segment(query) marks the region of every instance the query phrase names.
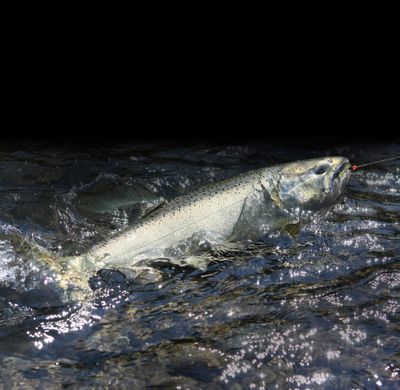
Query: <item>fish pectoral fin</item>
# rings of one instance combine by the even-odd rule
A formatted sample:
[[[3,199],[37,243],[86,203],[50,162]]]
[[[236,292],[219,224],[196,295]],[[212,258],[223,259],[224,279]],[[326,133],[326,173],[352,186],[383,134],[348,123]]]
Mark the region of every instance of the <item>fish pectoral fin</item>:
[[[207,269],[208,265],[211,262],[206,258],[201,256],[191,255],[178,259],[170,259],[170,262],[181,267],[189,266],[195,268],[199,269],[203,271]]]
[[[118,268],[118,271],[124,274],[128,281],[133,281],[143,283],[153,283],[161,281],[163,278],[163,273],[155,268],[148,266],[138,266],[140,267],[135,266],[134,268]]]
[[[230,235],[227,240],[231,242],[235,241],[252,240],[256,240],[261,236],[266,225],[271,225],[275,224],[275,217],[276,211],[267,193],[262,190],[258,189],[248,194],[248,196],[244,199],[239,216],[234,226]]]

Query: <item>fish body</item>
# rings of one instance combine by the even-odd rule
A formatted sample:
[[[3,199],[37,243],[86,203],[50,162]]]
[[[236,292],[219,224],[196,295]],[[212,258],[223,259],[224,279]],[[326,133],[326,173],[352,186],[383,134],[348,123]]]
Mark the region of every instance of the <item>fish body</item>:
[[[348,160],[343,157],[326,157],[273,166],[259,169],[207,185],[164,204],[123,233],[95,247],[85,255],[66,259],[60,262],[66,270],[63,279],[83,284],[89,275],[103,268],[124,269],[134,268],[143,260],[170,256],[171,250],[178,248],[188,242],[206,240],[216,243],[220,243],[255,233],[259,234],[278,229],[289,223],[297,222],[301,210],[316,210],[333,204],[341,193],[348,180],[350,173]],[[190,247],[184,245],[184,250],[174,254],[183,255],[190,254]]]
[[[273,183],[273,172],[262,169],[244,174],[205,186],[195,191],[181,196],[163,205],[142,221],[121,235],[93,249],[88,255],[100,259],[101,266],[130,266],[139,260],[150,257],[161,257],[165,255],[165,251],[195,236],[199,237],[202,233],[208,237],[212,237],[214,241],[223,241],[229,238],[238,222],[246,204],[254,209],[272,210],[276,207],[271,199],[265,201],[264,196],[260,203],[256,201],[257,195],[264,192],[262,185],[263,177],[269,183]]]

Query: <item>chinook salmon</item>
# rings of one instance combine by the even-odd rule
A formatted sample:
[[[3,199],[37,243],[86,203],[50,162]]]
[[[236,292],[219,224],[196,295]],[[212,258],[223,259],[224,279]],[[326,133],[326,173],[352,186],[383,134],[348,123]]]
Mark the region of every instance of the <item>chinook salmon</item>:
[[[332,205],[342,192],[350,176],[350,163],[345,157],[324,157],[258,169],[207,185],[165,203],[122,234],[96,246],[87,254],[71,258],[57,259],[47,258],[47,263],[62,273],[62,280],[84,286],[91,274],[101,269],[135,269],[141,262],[153,259],[169,257],[172,253],[178,257],[190,254],[190,247],[187,243],[208,240],[214,243],[221,243],[283,228],[286,225],[298,222],[303,210],[316,210]],[[180,247],[184,248],[180,253],[173,250]]]

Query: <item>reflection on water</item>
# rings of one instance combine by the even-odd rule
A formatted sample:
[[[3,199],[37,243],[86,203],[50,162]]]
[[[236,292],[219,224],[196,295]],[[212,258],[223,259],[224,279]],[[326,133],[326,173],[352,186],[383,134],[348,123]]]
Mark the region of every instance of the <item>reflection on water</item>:
[[[211,262],[205,270],[166,264],[156,265],[163,274],[163,280],[152,283],[130,283],[117,273],[97,275],[91,282],[102,287],[80,302],[62,302],[57,292],[56,276],[35,261],[32,251],[32,242],[60,255],[72,255],[84,252],[94,244],[124,229],[163,199],[169,199],[199,185],[252,169],[281,162],[338,153],[360,163],[399,154],[400,144],[341,147],[337,150],[307,150],[296,147],[259,145],[229,146],[199,145],[195,146],[144,144],[82,151],[49,150],[44,145],[2,146],[0,159],[0,382],[9,386],[51,388],[66,386],[137,388],[156,386],[171,388],[279,388],[396,388],[399,382],[400,316],[400,223],[400,161],[394,161],[354,172],[342,199],[330,210],[307,219],[298,232],[279,232],[260,236],[260,241],[210,255]]]

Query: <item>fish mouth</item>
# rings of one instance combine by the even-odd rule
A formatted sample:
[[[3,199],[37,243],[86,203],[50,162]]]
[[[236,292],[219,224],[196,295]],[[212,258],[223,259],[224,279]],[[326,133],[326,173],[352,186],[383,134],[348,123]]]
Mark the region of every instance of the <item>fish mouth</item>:
[[[334,192],[341,191],[346,184],[348,179],[350,175],[350,171],[349,169],[351,165],[347,159],[341,163],[334,169],[332,174],[326,178],[326,182],[324,182],[325,185],[322,190],[326,194],[331,194]]]
[[[340,164],[335,170],[332,177],[332,180],[334,180],[340,176],[341,177],[348,173],[351,166],[351,165],[348,160]]]

